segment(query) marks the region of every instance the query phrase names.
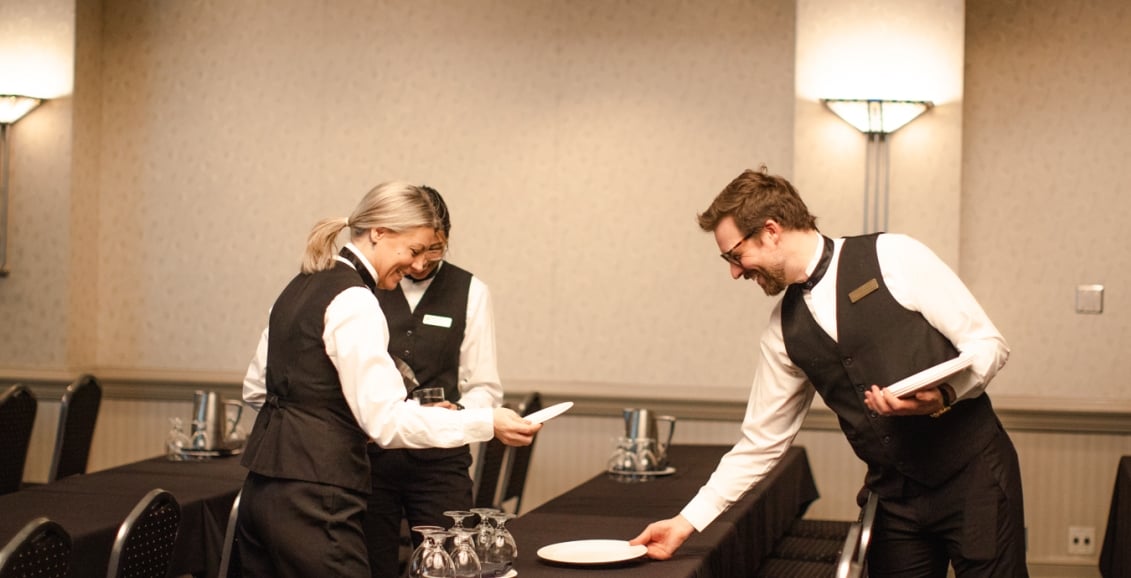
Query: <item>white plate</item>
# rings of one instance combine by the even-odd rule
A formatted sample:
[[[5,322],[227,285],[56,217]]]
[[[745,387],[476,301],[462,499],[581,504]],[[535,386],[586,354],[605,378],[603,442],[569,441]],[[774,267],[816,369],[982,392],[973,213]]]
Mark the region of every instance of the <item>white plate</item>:
[[[595,539],[564,542],[544,546],[537,551],[537,557],[547,561],[566,564],[587,565],[608,564],[636,559],[646,555],[647,547],[643,545],[630,546],[628,542],[623,540]]]
[[[539,424],[557,416],[572,408],[575,403],[570,401],[556,404],[535,412],[523,417],[527,420],[535,424]]]
[[[937,385],[954,375],[970,366],[973,360],[972,354],[964,353],[957,357],[924,370],[901,380],[885,388],[898,397],[905,397],[917,391]]]
[[[670,466],[662,470],[650,471],[624,471],[607,469],[606,472],[613,475],[628,476],[653,477],[660,477],[673,474],[677,471],[675,467]]]

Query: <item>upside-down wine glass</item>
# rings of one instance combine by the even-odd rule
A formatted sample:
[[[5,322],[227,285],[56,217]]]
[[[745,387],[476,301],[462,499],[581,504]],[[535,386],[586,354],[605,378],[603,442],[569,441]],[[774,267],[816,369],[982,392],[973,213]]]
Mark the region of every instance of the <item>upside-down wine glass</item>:
[[[482,563],[488,547],[493,537],[494,529],[490,520],[490,515],[500,511],[494,508],[471,508],[470,511],[479,517],[479,521],[474,538],[474,544],[478,557]]]
[[[440,526],[415,526],[411,529],[424,537],[421,544],[414,552],[410,560],[408,578],[455,578],[454,564],[451,558],[444,548],[443,541],[450,534]]]
[[[495,523],[493,535],[481,563],[483,567],[483,576],[501,577],[509,571],[518,555],[517,546],[513,537],[504,525],[508,519],[515,517],[515,514],[497,511],[488,515]]]
[[[455,578],[481,578],[483,570],[481,562],[476,552],[472,539],[475,531],[467,528],[459,527],[453,527],[449,532],[454,535],[453,546],[449,553],[452,560]]]

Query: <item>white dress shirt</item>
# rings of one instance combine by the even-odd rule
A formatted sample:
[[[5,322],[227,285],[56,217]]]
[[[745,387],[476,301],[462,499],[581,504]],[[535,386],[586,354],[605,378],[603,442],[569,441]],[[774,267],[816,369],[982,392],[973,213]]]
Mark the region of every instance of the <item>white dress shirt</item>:
[[[465,328],[460,350],[458,380],[461,396],[459,403],[466,408],[492,408],[500,406],[503,400],[503,392],[497,366],[495,331],[493,309],[489,290],[486,284],[473,275],[469,289]],[[435,277],[422,281],[415,281],[406,277],[399,282],[411,311],[414,311]]]
[[[493,436],[493,410],[488,407],[463,411],[454,411],[437,407],[422,407],[415,401],[407,401],[403,380],[387,350],[389,338],[387,323],[376,298],[366,286],[356,286],[343,291],[334,298],[325,311],[323,339],[327,355],[337,370],[346,402],[361,428],[381,447],[396,448],[457,447],[473,442],[490,440]],[[265,329],[243,381],[243,400],[258,410],[266,400],[265,372],[267,363],[268,329]],[[346,244],[357,255],[376,279],[376,274],[367,259],[351,244]],[[334,257],[350,266],[346,259]]]
[[[758,363],[738,443],[721,459],[713,475],[680,513],[700,532],[759,481],[779,462],[799,431],[816,392],[803,371],[789,359],[784,345],[780,299],[761,338]],[[973,353],[973,366],[948,380],[959,400],[981,396],[985,387],[1007,360],[1009,352],[1006,342],[961,280],[925,245],[905,235],[885,234],[877,238],[877,253],[882,276],[894,299],[905,308],[921,313],[928,322],[950,340],[959,351]],[[824,277],[804,298],[816,321],[833,339],[837,339],[836,310],[837,269],[844,239],[836,239],[833,259]],[[816,251],[806,271],[812,274],[823,249],[823,242],[818,238]]]

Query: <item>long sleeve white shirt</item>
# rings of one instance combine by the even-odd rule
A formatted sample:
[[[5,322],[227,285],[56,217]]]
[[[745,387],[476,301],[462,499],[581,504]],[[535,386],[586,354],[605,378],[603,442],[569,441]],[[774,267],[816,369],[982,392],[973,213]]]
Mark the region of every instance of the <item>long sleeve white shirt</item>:
[[[461,395],[460,404],[466,408],[492,408],[500,406],[503,400],[503,390],[497,367],[495,329],[492,303],[488,285],[473,275],[469,289],[465,328],[460,348],[458,383]],[[434,277],[424,281],[414,281],[406,277],[399,283],[411,311],[415,309],[432,283]]]
[[[792,362],[786,352],[782,331],[781,305],[779,301],[760,340],[759,359],[741,431],[741,438],[721,460],[713,475],[680,513],[700,532],[759,481],[779,462],[799,431],[815,394],[815,389],[802,370]],[[883,279],[895,300],[909,310],[920,312],[928,322],[950,340],[960,352],[973,354],[973,366],[948,380],[959,400],[977,397],[1007,360],[1009,349],[1004,339],[958,276],[925,245],[905,235],[885,234],[877,238],[877,253]],[[817,323],[836,341],[838,335],[836,321],[836,280],[843,239],[836,239],[833,259],[824,277],[804,298]],[[823,249],[823,242],[816,242],[817,248],[807,270],[812,274]]]
[[[488,407],[456,412],[436,407],[423,407],[414,401],[407,401],[402,378],[387,350],[389,338],[387,323],[376,298],[368,288],[359,286],[347,289],[334,298],[325,311],[323,339],[327,355],[338,372],[346,402],[361,428],[380,446],[394,448],[458,447],[472,442],[485,441],[493,437],[493,411]],[[265,328],[243,382],[243,400],[258,410],[266,399],[266,377],[268,332]],[[356,253],[375,278],[376,274],[368,262],[350,243],[348,248]],[[352,267],[344,258],[335,258]]]

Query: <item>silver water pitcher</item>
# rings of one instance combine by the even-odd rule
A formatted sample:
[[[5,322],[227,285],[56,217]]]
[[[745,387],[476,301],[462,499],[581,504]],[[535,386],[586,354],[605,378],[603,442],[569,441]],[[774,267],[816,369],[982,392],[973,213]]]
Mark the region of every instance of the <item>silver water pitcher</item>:
[[[676,420],[675,416],[665,415],[656,415],[650,410],[642,408],[624,408],[623,413],[625,424],[625,437],[629,440],[638,448],[649,448],[655,459],[641,460],[639,467],[647,471],[664,470],[668,465],[666,453],[673,437]],[[668,426],[667,435],[661,439],[657,422],[666,422]]]
[[[238,400],[224,400],[218,392],[198,390],[194,394],[194,400],[190,444],[191,450],[228,450],[242,446],[243,440],[235,436],[244,405]],[[228,408],[235,408],[235,412],[229,412]]]

